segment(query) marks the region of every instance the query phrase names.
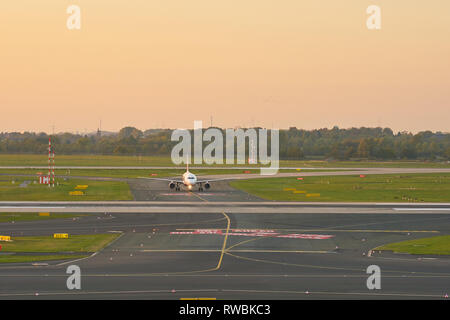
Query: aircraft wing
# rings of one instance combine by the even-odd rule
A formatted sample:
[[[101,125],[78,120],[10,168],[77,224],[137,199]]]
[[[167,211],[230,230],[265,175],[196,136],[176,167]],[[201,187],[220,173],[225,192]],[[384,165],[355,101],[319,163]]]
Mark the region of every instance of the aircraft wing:
[[[209,179],[197,180],[197,183],[216,182],[219,181],[234,180],[238,180],[242,178],[235,178],[231,177],[229,178],[225,178],[213,179]]]
[[[183,181],[178,179],[159,178],[140,177],[137,178],[139,178],[153,180],[161,181],[172,182],[179,183],[183,183]]]

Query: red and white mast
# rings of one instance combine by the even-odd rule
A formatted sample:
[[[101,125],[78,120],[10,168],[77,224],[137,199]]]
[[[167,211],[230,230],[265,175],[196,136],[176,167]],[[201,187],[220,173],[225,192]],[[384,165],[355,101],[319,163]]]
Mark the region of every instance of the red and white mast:
[[[52,150],[52,187],[55,187],[55,156],[54,147]]]
[[[51,170],[51,139],[49,136],[48,156],[48,187],[50,187]]]
[[[55,156],[54,149],[52,149],[51,140],[50,136],[49,138],[48,157],[48,184],[49,188],[50,186],[54,187],[55,185],[55,176],[54,172],[55,162]]]

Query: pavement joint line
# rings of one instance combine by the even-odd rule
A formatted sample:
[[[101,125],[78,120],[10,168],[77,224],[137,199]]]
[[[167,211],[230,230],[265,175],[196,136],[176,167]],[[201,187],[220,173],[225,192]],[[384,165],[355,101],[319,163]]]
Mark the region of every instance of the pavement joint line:
[[[222,292],[226,292],[259,293],[274,293],[297,294],[301,294],[310,295],[314,294],[323,295],[347,295],[370,296],[389,296],[412,297],[425,297],[440,298],[444,297],[441,295],[422,294],[394,293],[374,293],[366,292],[368,293],[362,292],[323,292],[317,291],[319,292],[311,291],[293,291],[271,290],[247,290],[243,289],[241,290],[237,290],[223,289]]]
[[[317,269],[340,270],[350,271],[365,272],[365,270],[363,269],[348,268],[340,267],[332,267],[316,265],[297,264],[275,261],[259,259],[252,258],[235,255],[228,252],[226,254],[236,258],[239,259],[251,261],[264,263],[284,265],[286,266],[301,267]],[[396,273],[409,274],[428,274],[430,273],[424,272],[416,272],[396,270],[384,270],[384,272]],[[448,274],[443,274],[444,276],[448,276]],[[411,261],[415,261],[417,260],[413,260]]]
[[[335,292],[313,291],[300,291],[278,290],[262,290],[240,289],[196,289],[194,290],[180,289],[175,291],[177,293],[196,292],[200,293],[201,292],[242,293],[274,293],[283,294],[322,295],[344,295],[353,296],[351,295],[360,296],[386,296],[409,297],[421,297],[442,298],[444,296],[440,295],[413,293],[382,293],[360,292]],[[163,293],[174,294],[171,290],[134,290],[130,291],[90,291],[72,292],[74,291],[56,292],[13,293],[1,294],[0,292],[0,296],[37,296],[80,295],[123,294],[136,294]]]
[[[80,295],[87,294],[85,295],[96,294],[129,294],[152,293],[169,293],[173,294],[172,290],[166,289],[168,290],[153,290],[119,291],[86,291],[76,292],[72,291],[66,292],[68,291],[62,292],[38,292],[37,295],[44,295],[48,296],[55,295]],[[218,292],[220,289],[191,289],[193,290],[185,289],[180,289],[175,292]],[[36,296],[36,293],[18,293],[4,294],[0,293],[0,296]]]
[[[319,274],[248,274],[178,274],[169,274],[152,273],[148,274],[83,274],[83,277],[118,277],[116,278],[125,277],[129,278],[138,277],[213,277],[252,277],[275,278],[308,278],[312,277],[317,278],[367,278],[366,274],[353,275],[343,274],[338,274],[334,275],[326,274],[323,275]],[[52,274],[54,275],[42,274],[39,275],[35,274],[2,274],[0,277],[31,277],[29,278],[38,277],[67,278],[67,275],[61,274]],[[382,275],[386,278],[450,278],[450,275],[406,275],[403,274],[399,275]]]

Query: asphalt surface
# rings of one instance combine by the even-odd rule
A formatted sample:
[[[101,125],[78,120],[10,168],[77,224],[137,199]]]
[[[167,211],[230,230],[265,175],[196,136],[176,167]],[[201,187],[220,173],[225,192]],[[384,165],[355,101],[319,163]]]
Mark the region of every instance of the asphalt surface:
[[[314,203],[268,202],[230,187],[227,182],[214,182],[211,189],[200,192],[176,192],[169,189],[166,182],[144,179],[125,179],[129,184],[135,201],[75,202],[0,202],[0,212],[74,212],[86,214],[81,218],[4,223],[0,223],[0,234],[15,236],[50,235],[56,232],[75,234],[87,234],[119,232],[121,237],[102,250],[82,260],[71,260],[0,265],[0,299],[173,299],[203,297],[222,299],[443,299],[450,290],[450,258],[443,256],[418,256],[372,251],[375,247],[388,243],[423,237],[450,234],[450,204],[346,203]],[[66,268],[74,263],[82,269],[82,290],[68,290]],[[381,290],[368,290],[366,283],[368,276],[366,270],[369,265],[378,265],[381,269]],[[301,175],[361,174],[361,170],[335,172],[309,172]],[[400,170],[370,168],[371,174],[392,173]],[[260,175],[234,175],[236,179],[260,177]],[[284,173],[279,176],[297,175],[297,173]],[[406,174],[411,169],[400,169]],[[210,180],[222,176],[209,176]],[[438,173],[449,169],[437,169]]]
[[[217,184],[211,192],[171,195],[163,181],[159,190],[155,185],[148,195],[159,201],[75,203],[63,202],[0,202],[0,212],[27,211],[82,212],[87,215],[81,218],[5,223],[0,224],[1,234],[15,236],[48,235],[58,231],[72,234],[87,234],[111,232],[120,232],[122,236],[101,251],[85,259],[76,261],[56,261],[35,265],[29,263],[0,265],[0,299],[173,299],[203,297],[222,299],[442,299],[450,290],[450,257],[420,256],[372,252],[373,248],[388,243],[423,237],[450,234],[450,204],[325,204],[248,201],[247,195]],[[68,290],[66,268],[73,263],[81,268],[81,290]],[[368,275],[365,271],[369,265],[378,265],[381,269],[381,290],[369,290],[366,285]]]
[[[176,191],[168,187],[169,182],[147,179],[129,179],[128,183],[135,200],[140,201],[168,201],[173,202],[186,201],[190,202],[215,201],[233,202],[234,201],[259,201],[260,199],[245,192],[233,188],[229,186],[228,182],[224,181],[211,182],[212,187],[209,189],[203,189],[206,191],[197,193],[197,192]]]

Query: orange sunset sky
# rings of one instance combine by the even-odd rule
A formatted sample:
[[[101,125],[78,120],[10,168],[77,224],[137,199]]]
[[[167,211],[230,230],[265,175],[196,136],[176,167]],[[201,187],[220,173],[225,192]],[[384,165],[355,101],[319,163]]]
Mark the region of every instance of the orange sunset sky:
[[[230,127],[255,125],[284,128],[291,126],[308,129],[325,127],[388,126],[395,131],[450,131],[450,0],[419,1],[415,0],[282,0],[88,0],[5,0],[0,2],[0,131],[53,131],[83,132],[96,130],[101,119],[103,130],[115,131],[128,124],[143,129],[155,127],[183,128],[192,127],[194,120],[202,120],[208,126],[213,115],[213,125]],[[382,9],[382,30],[373,31],[366,28],[366,8],[374,3]],[[81,30],[68,30],[66,8],[74,3],[81,7],[82,21]]]

